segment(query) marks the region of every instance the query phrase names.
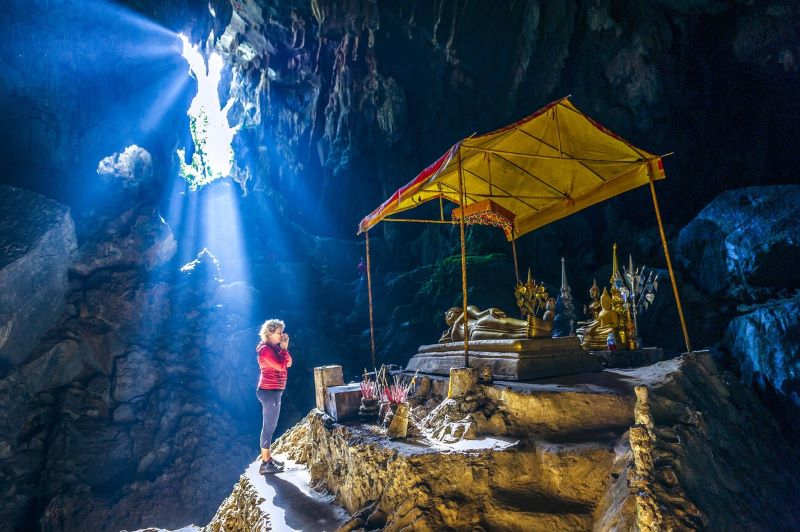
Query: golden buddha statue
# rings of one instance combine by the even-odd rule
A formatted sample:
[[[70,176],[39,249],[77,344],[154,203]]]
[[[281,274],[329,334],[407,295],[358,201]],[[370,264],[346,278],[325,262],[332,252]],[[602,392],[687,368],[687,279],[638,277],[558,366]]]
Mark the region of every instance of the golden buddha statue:
[[[550,337],[552,333],[552,322],[538,319],[532,331],[528,330],[530,325],[528,321],[508,317],[505,312],[497,308],[491,308],[481,311],[478,307],[471,305],[467,307],[468,319],[467,327],[469,332],[468,340],[515,339],[522,339],[534,337]],[[448,326],[439,341],[441,343],[447,342],[464,341],[464,320],[463,309],[459,307],[452,307],[445,314],[445,321]]]
[[[608,346],[609,338],[609,334],[613,336],[616,345],[620,346],[624,345],[621,340],[619,333],[620,322],[618,313],[612,307],[612,298],[607,289],[604,289],[600,299],[601,308],[596,319],[588,323],[583,327],[578,330],[578,335],[581,339],[581,345],[584,349],[591,350],[603,350]]]
[[[590,316],[594,321],[598,316],[601,309],[601,306],[599,298],[600,292],[596,279],[594,279],[593,284],[589,291],[591,302],[585,309],[585,313]]]

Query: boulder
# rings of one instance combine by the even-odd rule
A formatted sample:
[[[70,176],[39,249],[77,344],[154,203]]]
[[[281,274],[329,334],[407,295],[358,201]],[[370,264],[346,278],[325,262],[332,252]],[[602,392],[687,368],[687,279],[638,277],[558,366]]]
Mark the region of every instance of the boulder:
[[[0,357],[0,362],[16,365],[23,361],[39,341],[46,330],[53,325],[63,312],[68,284],[68,269],[76,248],[75,228],[68,207],[33,192],[10,186],[0,186],[0,258]]]
[[[697,217],[679,233],[676,256],[684,269],[691,272],[698,286],[708,294],[746,302],[765,301],[784,290],[800,287],[800,196],[800,185],[750,187],[724,192],[703,209]]]
[[[145,149],[134,144],[127,147],[121,152],[117,152],[102,159],[98,164],[97,173],[104,185],[110,188],[126,190],[133,190],[152,186],[154,177],[152,155]]]
[[[86,276],[101,268],[124,267],[142,267],[146,270],[152,270],[168,262],[175,255],[177,244],[171,229],[154,207],[134,207],[111,219],[99,224],[99,228],[89,233],[79,249],[79,256],[72,268],[78,274]],[[84,224],[98,225],[97,220],[87,220]]]
[[[750,312],[737,317],[730,322],[723,343],[740,365],[743,375],[747,379],[765,379],[777,390],[789,394],[796,389],[800,376],[800,293],[791,298],[773,300],[767,303],[750,307]]]

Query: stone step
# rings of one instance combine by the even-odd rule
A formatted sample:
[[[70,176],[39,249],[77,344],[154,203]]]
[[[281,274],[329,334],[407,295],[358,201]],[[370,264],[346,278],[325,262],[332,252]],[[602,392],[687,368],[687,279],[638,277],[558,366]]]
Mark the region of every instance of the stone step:
[[[483,516],[482,526],[487,530],[501,530],[511,532],[552,531],[566,532],[571,531],[588,531],[593,529],[593,518],[591,513],[562,513],[530,512],[514,511],[498,507],[497,511],[490,512]]]
[[[461,441],[451,445],[421,439],[389,440],[373,426],[358,424],[336,424],[321,413],[312,412],[303,423],[303,429],[289,434],[276,445],[276,450],[287,452],[295,459],[307,463],[312,482],[319,482],[331,490],[341,504],[352,514],[379,499],[382,509],[393,516],[386,529],[399,529],[423,518],[432,529],[453,528],[464,522],[464,515],[492,516],[498,523],[486,522],[488,530],[585,530],[591,528],[591,513],[607,482],[615,454],[612,442],[557,443],[532,439],[485,438]]]
[[[602,381],[614,381],[615,377],[607,372],[584,374],[585,382],[570,382],[567,376],[553,382],[540,381],[528,383],[496,382],[492,385],[483,387],[486,396],[502,405],[514,429],[513,434],[548,435],[563,441],[579,439],[580,434],[591,435],[605,431],[620,434],[633,424],[633,412],[636,400],[633,388],[615,388]]]
[[[501,406],[509,423],[510,432],[506,435],[525,437],[532,435],[557,442],[604,440],[617,437],[634,424],[633,411],[636,399],[633,387],[638,381],[627,374],[625,370],[605,370],[601,372],[595,372],[522,382],[503,381],[497,380],[490,384],[480,385],[480,390],[490,399]],[[425,375],[431,382],[431,392],[442,399],[447,396],[448,378],[443,376]]]

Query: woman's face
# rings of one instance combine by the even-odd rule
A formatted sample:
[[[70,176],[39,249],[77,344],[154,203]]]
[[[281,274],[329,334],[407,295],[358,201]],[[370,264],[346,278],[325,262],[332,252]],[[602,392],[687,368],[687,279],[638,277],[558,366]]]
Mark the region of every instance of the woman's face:
[[[274,332],[270,333],[268,333],[267,338],[267,339],[269,343],[274,345],[280,343],[281,337],[283,333],[283,328],[277,328]]]

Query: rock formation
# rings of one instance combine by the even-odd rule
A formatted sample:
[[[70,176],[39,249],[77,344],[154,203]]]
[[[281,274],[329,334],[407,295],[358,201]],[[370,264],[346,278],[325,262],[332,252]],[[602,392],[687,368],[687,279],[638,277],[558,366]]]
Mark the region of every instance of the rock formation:
[[[55,530],[133,528],[154,520],[171,527],[209,517],[251,456],[250,439],[238,420],[240,416],[257,420],[257,408],[242,399],[243,390],[252,391],[252,380],[231,377],[255,372],[251,346],[235,342],[236,333],[255,332],[233,311],[237,297],[225,296],[223,305],[218,302],[219,283],[212,278],[181,272],[174,261],[175,239],[153,205],[139,203],[81,229],[77,254],[75,231],[67,209],[35,194],[5,187],[0,212],[3,219],[3,295],[18,308],[2,311],[14,326],[4,340],[4,347],[12,346],[0,377],[0,480],[9,528]],[[20,323],[28,337],[14,336]]]
[[[800,226],[797,221],[800,210],[800,186],[751,187],[729,191],[720,195],[680,232],[677,246],[679,259],[708,299],[707,308],[716,308],[717,318],[705,322],[714,326],[710,336],[718,339],[720,349],[732,358],[745,381],[754,383],[768,395],[774,391],[773,409],[797,428],[800,381],[797,372],[800,355],[798,341],[800,326],[797,318],[800,263]]]
[[[682,258],[684,268],[691,273],[699,288],[707,294],[747,302],[765,301],[784,291],[800,287],[800,225],[797,221],[797,214],[800,210],[800,185],[766,187],[751,187],[729,191],[722,194],[704,208],[693,221],[682,230],[678,239],[678,252]]]
[[[720,372],[706,351],[640,368],[611,370],[569,378],[570,383],[518,385],[518,391],[504,386],[480,386],[476,397],[441,402],[450,409],[483,410],[490,400],[507,417],[516,417],[516,426],[485,424],[447,444],[425,437],[425,430],[407,441],[391,441],[376,427],[358,424],[339,424],[315,410],[280,439],[275,449],[306,466],[317,489],[330,490],[353,517],[344,529],[429,530],[476,528],[487,530],[699,530],[703,529],[746,530],[794,529],[800,523],[793,510],[800,501],[792,480],[800,469],[797,455],[759,401],[730,375]],[[218,515],[256,504],[244,476]],[[434,403],[443,386],[428,387]],[[436,415],[428,421],[441,425],[445,418]]]
[[[800,155],[785,147],[797,138],[798,6],[786,0],[764,3],[665,0],[651,5],[610,0],[546,5],[534,0],[507,3],[298,0],[182,2],[125,0],[126,9],[75,9],[76,3],[11,0],[1,17],[3,75],[0,79],[0,160],[4,161],[3,182],[55,198],[70,208],[25,193],[0,208],[0,378],[0,491],[9,517],[0,528],[95,529],[206,521],[250,458],[257,420],[250,382],[255,316],[280,315],[290,322],[299,354],[281,422],[289,426],[311,405],[310,367],[336,361],[359,373],[369,357],[366,281],[355,271],[364,243],[352,238],[355,222],[458,139],[506,124],[567,93],[609,128],[657,153],[676,152],[666,163],[669,180],[658,185],[669,235],[724,189],[751,184],[789,183]],[[691,231],[704,245],[688,245],[681,284],[695,325],[704,328],[703,345],[716,343],[729,330],[724,346],[748,374],[757,374],[791,398],[796,365],[795,272],[769,269],[777,262],[792,261],[796,240],[762,250],[741,227],[743,218],[715,207]],[[175,149],[189,133],[186,112],[195,87],[175,46],[177,31],[225,56],[222,93],[235,99],[228,119],[243,126],[233,143],[237,156],[235,212],[240,213],[251,279],[227,275],[233,261],[221,260],[223,284],[199,274],[178,273],[206,247],[188,228],[164,222],[166,202],[196,205],[219,193],[211,188],[189,197],[177,178]],[[438,317],[460,291],[457,235],[445,228],[383,226],[371,235],[378,361],[401,362],[438,335]],[[575,294],[583,293],[612,240],[647,265],[664,264],[649,204],[633,192],[598,211],[542,229],[519,243],[518,254],[555,286],[559,264],[541,257],[567,255]],[[527,400],[547,413],[544,434],[577,433],[590,422],[593,395],[574,390],[560,396],[503,390],[475,398],[484,410],[443,407],[453,427],[442,439],[484,430],[524,436]],[[469,231],[470,303],[513,308],[507,288],[514,273],[507,243],[480,231]],[[574,500],[539,485],[548,509],[562,508],[567,523],[601,522],[599,507],[611,522],[632,523],[626,478],[632,459],[625,451],[608,461],[615,486]],[[738,208],[775,230],[783,229],[792,195],[760,190],[728,195],[725,210]],[[657,478],[658,418],[640,424],[642,492],[661,501]],[[654,506],[650,522],[712,523],[715,514],[685,486],[691,504],[659,517]],[[625,440],[623,427],[634,426],[630,392],[601,407],[628,416],[624,422],[595,426]],[[507,481],[499,504],[485,491],[487,503],[519,510],[518,488]],[[758,296],[751,301],[715,286],[717,273]],[[458,522],[457,502],[430,517],[437,523]],[[727,243],[757,262],[723,261]],[[752,338],[752,329],[786,327],[785,334]],[[721,230],[704,224],[718,219],[728,224]],[[381,509],[371,521],[379,524],[389,515]],[[699,290],[685,288],[696,272]],[[486,472],[494,457],[474,468]],[[695,269],[697,255],[707,268]]]
[[[64,309],[68,281],[67,272],[76,249],[75,227],[67,207],[25,190],[13,187],[0,186],[0,246],[0,309],[0,365],[16,365],[23,361],[45,332],[56,320]]]

